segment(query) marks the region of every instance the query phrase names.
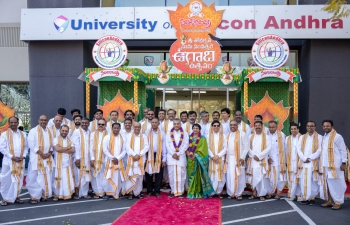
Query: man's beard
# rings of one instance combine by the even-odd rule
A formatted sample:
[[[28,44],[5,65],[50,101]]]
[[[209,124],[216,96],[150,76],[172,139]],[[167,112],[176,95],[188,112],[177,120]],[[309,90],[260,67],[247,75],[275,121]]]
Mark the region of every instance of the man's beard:
[[[79,122],[75,122],[75,126],[80,126],[82,124]]]

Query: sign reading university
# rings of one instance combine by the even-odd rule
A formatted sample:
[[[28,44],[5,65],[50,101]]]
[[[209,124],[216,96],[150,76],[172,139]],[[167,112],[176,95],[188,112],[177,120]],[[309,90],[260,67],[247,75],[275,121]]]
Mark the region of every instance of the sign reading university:
[[[178,39],[175,35],[175,30],[170,21],[168,10],[176,10],[176,7],[139,7],[107,8],[57,8],[35,9],[22,9],[21,16],[21,40],[96,40],[107,34],[116,35],[123,39]],[[271,34],[275,34],[283,37],[287,39],[312,39],[333,38],[337,39],[346,38],[350,38],[350,17],[328,21],[331,15],[321,10],[323,5],[270,5],[268,6],[215,6],[216,11],[225,10],[222,16],[221,22],[216,31],[216,35],[222,39],[256,39],[264,35]]]

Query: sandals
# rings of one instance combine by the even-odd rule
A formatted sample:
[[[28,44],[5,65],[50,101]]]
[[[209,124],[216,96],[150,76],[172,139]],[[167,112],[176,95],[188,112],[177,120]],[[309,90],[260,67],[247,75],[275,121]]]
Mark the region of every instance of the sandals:
[[[266,199],[271,199],[273,196],[274,195],[266,195]]]
[[[242,196],[238,196],[236,197],[238,201],[242,201],[243,200]]]
[[[1,201],[1,206],[7,206],[9,204],[5,201]]]
[[[252,200],[254,199],[258,196],[252,195],[247,199]]]
[[[341,204],[339,203],[335,203],[333,207],[332,206],[332,210],[337,210],[341,209]]]
[[[89,195],[84,196],[85,199],[89,199],[93,198]]]
[[[321,207],[327,208],[328,207],[332,207],[332,203],[324,202],[326,203],[321,204]]]
[[[31,204],[38,204],[38,201],[36,200],[30,199],[29,202]]]
[[[24,201],[18,198],[16,198],[15,203],[22,204],[24,203]]]
[[[96,195],[92,198],[97,199],[101,198],[100,197]]]
[[[274,199],[279,200],[281,199],[280,195],[277,194],[274,198]]]
[[[265,201],[265,197],[264,196],[260,196],[260,200],[263,201]]]
[[[55,196],[53,199],[54,202],[57,202],[59,200],[58,197]]]
[[[80,199],[78,195],[74,195],[74,199],[76,200]]]

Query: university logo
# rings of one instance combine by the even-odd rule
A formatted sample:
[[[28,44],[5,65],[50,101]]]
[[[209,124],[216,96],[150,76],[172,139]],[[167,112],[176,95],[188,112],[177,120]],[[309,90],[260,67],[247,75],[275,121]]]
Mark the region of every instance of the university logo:
[[[152,66],[152,65],[154,61],[154,57],[152,56],[145,56],[144,59],[144,64],[147,66]]]
[[[92,55],[95,62],[99,67],[106,69],[114,69],[119,67],[123,65],[127,58],[127,47],[124,41],[118,37],[116,36],[108,35],[99,39],[95,44],[92,51]]]
[[[252,48],[252,57],[255,63],[259,66],[265,69],[276,69],[283,66],[287,62],[289,55],[289,47],[286,41],[282,38],[276,35],[265,35],[256,40]]]
[[[69,19],[62,15],[61,15],[54,20],[54,25],[57,30],[61,33],[65,31],[67,28],[69,23]]]

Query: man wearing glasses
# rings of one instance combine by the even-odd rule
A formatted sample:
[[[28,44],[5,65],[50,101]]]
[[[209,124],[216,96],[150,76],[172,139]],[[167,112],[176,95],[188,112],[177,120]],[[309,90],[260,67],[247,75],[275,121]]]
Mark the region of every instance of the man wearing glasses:
[[[142,125],[141,131],[144,135],[148,130],[150,130],[152,126],[151,126],[153,118],[154,118],[155,114],[153,110],[148,110],[146,119],[145,120],[143,124]]]
[[[103,156],[103,142],[104,138],[108,135],[108,133],[106,129],[106,122],[103,118],[97,121],[97,123],[98,127],[96,131],[92,132],[90,136],[90,157],[91,159],[90,164],[92,168],[92,174],[93,174],[91,183],[93,190],[95,194],[94,198],[104,197],[104,190],[102,186],[103,177],[104,173]]]
[[[307,204],[311,206],[315,204],[315,198],[319,192],[318,178],[319,180],[318,169],[318,164],[321,148],[322,136],[315,131],[316,127],[316,122],[310,121],[306,125],[307,133],[299,138],[298,147],[298,153],[300,161],[298,170],[300,187],[301,187],[302,199],[301,204]]]

